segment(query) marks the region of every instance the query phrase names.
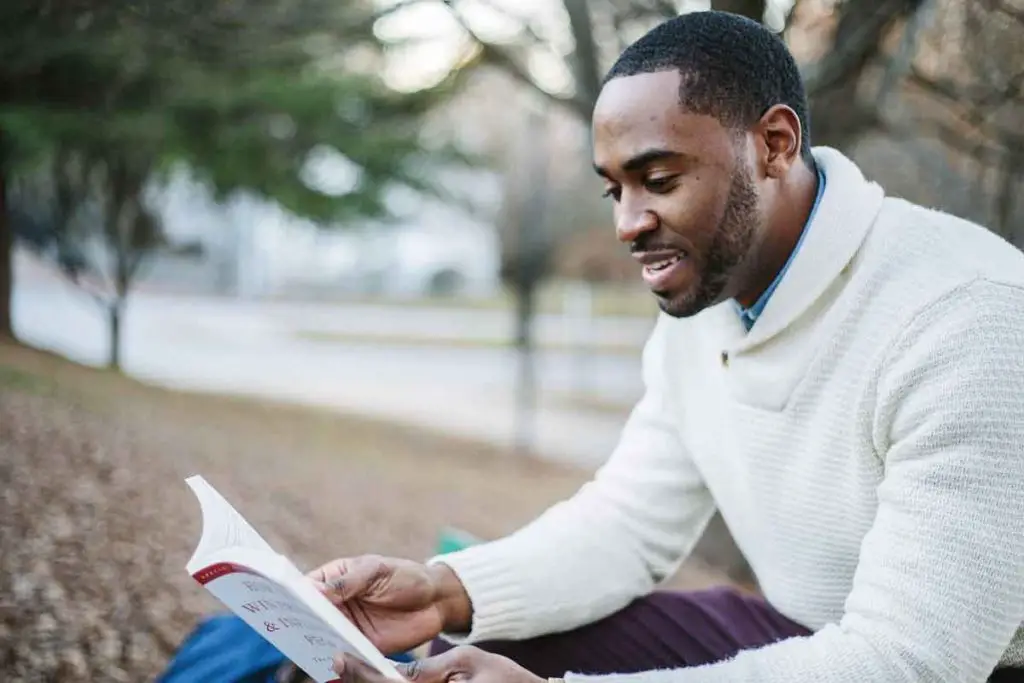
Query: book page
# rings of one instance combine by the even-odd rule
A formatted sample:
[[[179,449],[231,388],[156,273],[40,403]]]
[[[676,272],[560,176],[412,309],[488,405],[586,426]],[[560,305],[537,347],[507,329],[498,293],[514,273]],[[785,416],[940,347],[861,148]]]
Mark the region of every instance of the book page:
[[[203,533],[198,547],[187,567],[190,574],[213,595],[318,683],[337,680],[331,668],[333,657],[344,652],[356,655],[396,682],[404,680],[395,667],[313,584],[289,559],[277,553],[220,494],[201,477],[190,477],[187,481],[200,501],[204,520]]]
[[[269,579],[243,567],[223,563],[211,566],[207,571],[213,578],[204,584],[208,590],[291,661],[297,665],[318,683],[333,682],[338,678],[331,667],[334,656],[343,652],[358,654],[344,639],[284,587]]]
[[[190,476],[185,481],[193,491],[199,501],[202,515],[202,531],[200,541],[186,569],[193,574],[206,562],[203,558],[223,549],[233,547],[239,547],[274,555],[278,555],[265,540],[231,504],[212,486],[201,476]]]

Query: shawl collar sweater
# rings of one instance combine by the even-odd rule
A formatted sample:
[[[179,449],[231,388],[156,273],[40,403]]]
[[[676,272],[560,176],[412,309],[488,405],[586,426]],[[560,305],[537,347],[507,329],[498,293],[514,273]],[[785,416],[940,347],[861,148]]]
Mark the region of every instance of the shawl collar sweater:
[[[709,666],[603,678],[608,683],[982,682],[997,665],[1024,665],[1024,308],[1024,256],[1001,238],[970,222],[889,197],[835,149],[814,149],[828,184],[799,251],[755,325],[748,332],[729,301],[687,319],[660,317],[642,355],[645,392],[626,423],[619,444],[591,482],[519,531],[503,539],[440,558],[460,576],[474,606],[473,629],[460,640],[520,639],[576,628],[610,614],[652,590],[687,557],[715,509],[720,510],[774,608],[815,632],[812,636],[781,642]]]

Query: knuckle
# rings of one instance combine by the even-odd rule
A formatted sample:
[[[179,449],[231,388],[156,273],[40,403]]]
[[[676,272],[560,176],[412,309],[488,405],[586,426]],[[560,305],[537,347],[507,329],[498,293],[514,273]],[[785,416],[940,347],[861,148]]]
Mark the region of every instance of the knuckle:
[[[414,681],[418,680],[422,673],[422,666],[419,660],[415,660],[403,666],[403,673],[409,680]]]
[[[387,560],[384,556],[376,554],[369,554],[360,557],[359,560],[360,564],[366,567],[376,570],[387,565]]]

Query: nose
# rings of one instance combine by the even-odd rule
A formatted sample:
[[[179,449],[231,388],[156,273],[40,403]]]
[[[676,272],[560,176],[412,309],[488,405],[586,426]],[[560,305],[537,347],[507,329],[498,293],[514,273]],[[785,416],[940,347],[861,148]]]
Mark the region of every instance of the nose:
[[[659,222],[656,214],[644,207],[631,206],[621,203],[616,218],[616,233],[619,240],[625,243],[632,243],[644,233],[656,230]]]

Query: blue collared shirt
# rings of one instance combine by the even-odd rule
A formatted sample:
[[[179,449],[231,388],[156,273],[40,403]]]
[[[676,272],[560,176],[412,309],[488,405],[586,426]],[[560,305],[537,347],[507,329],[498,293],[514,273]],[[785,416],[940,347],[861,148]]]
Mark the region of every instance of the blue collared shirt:
[[[754,304],[749,308],[745,309],[737,302],[733,302],[748,332],[762,313],[772,295],[783,278],[798,252],[823,196],[826,180],[825,176],[819,166],[818,173],[819,180],[816,198],[812,209],[797,243],[783,267],[770,285]]]

